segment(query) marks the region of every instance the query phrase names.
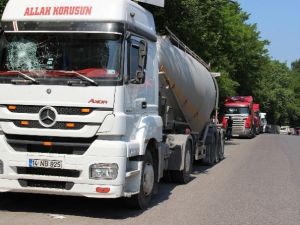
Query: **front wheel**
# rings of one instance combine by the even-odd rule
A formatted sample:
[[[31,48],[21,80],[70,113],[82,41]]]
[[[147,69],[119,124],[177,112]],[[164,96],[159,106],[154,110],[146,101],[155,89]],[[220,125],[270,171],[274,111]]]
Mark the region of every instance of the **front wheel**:
[[[148,208],[150,202],[152,197],[154,188],[157,183],[155,173],[155,167],[153,159],[151,152],[147,150],[145,155],[144,156],[142,173],[141,178],[140,190],[138,194],[135,195],[128,199],[127,200],[129,207],[136,209],[144,209]]]

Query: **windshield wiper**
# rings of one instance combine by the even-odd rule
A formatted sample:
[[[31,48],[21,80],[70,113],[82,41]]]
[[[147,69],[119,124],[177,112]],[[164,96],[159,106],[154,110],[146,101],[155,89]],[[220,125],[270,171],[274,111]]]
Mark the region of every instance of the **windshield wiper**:
[[[40,84],[38,83],[40,82],[35,79],[24,73],[20,71],[6,71],[9,73],[15,73],[19,75],[28,81],[29,81],[34,84]],[[23,82],[19,80],[18,80],[12,80],[11,82],[15,84],[18,84]]]
[[[91,84],[95,86],[98,86],[98,83],[92,79],[91,79],[86,76],[75,71],[58,71],[66,74],[74,74],[79,78],[84,81],[87,81]],[[71,81],[69,84],[72,85]]]

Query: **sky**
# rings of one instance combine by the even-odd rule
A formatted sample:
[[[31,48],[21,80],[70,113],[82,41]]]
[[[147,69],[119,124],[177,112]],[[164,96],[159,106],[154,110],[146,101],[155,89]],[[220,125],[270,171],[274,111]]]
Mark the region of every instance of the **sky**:
[[[237,0],[240,4],[244,12],[251,14],[248,22],[252,24],[255,23],[257,24],[257,29],[260,33],[261,39],[267,40],[271,42],[269,46],[267,47],[269,51],[269,55],[274,59],[278,60],[290,66],[291,62],[295,61],[296,59],[300,59],[300,0]]]

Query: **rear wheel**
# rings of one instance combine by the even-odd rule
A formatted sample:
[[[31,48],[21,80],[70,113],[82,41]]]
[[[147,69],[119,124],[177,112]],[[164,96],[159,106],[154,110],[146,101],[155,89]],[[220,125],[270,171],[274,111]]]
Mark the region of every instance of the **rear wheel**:
[[[222,134],[219,134],[218,143],[218,151],[219,159],[220,161],[224,159],[224,144],[225,140],[222,136]]]
[[[214,136],[214,140],[215,140],[213,147],[214,155],[214,163],[218,163],[220,159],[219,152],[219,139],[221,139],[217,136]],[[214,134],[217,135],[217,134],[218,133]]]
[[[171,171],[172,179],[175,182],[185,184],[189,182],[191,178],[190,176],[191,172],[192,174],[193,162],[192,145],[190,141],[187,141],[185,148],[184,165],[184,169],[181,171]]]
[[[215,165],[214,164],[216,160],[216,154],[215,139],[214,135],[210,138],[212,138],[211,143],[207,144],[206,147],[205,156],[203,160],[203,163],[209,166]]]
[[[152,197],[155,186],[157,184],[155,172],[155,168],[154,161],[152,155],[150,151],[146,151],[146,153],[144,156],[143,166],[141,178],[140,191],[139,193],[135,195],[128,199],[127,200],[129,207],[136,209],[146,209],[149,205],[150,201]]]
[[[255,128],[252,127],[248,136],[248,138],[252,139],[253,138],[256,136]]]

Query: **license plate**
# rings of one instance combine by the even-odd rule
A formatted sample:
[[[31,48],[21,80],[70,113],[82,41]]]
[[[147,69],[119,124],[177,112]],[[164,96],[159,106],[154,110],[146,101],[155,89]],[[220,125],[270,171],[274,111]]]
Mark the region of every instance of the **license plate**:
[[[62,167],[62,161],[58,160],[54,160],[38,159],[29,159],[29,167],[47,168],[52,168],[61,169]]]

